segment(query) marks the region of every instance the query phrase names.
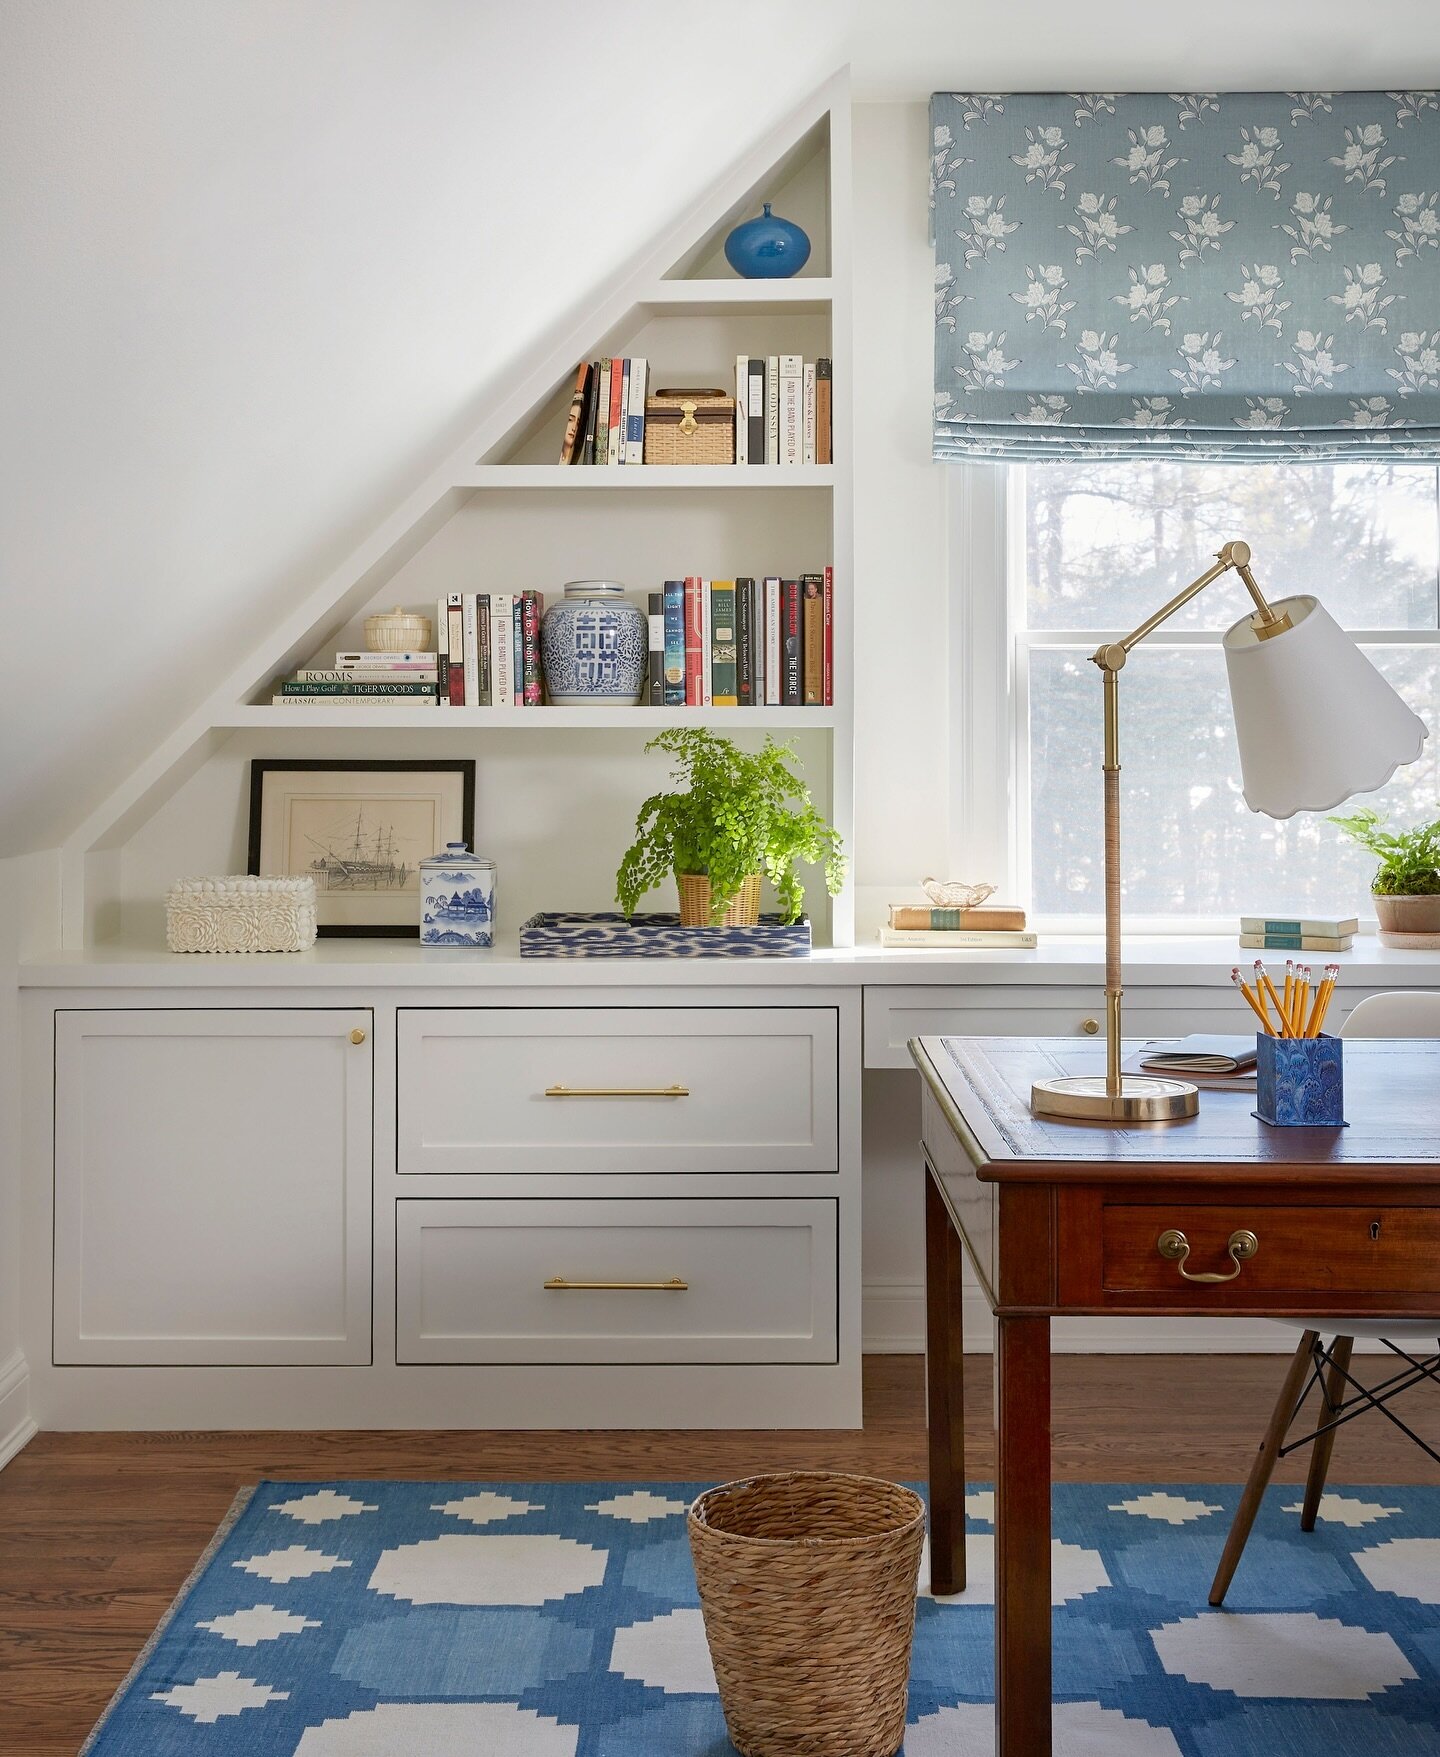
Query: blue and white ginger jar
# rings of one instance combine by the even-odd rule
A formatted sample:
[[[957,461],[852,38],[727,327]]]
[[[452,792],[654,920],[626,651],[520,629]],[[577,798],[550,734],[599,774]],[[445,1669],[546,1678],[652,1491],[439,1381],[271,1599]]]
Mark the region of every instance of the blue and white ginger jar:
[[[644,613],[624,597],[624,585],[615,581],[584,580],[565,583],[563,600],[547,608],[540,637],[547,698],[554,706],[599,703],[634,705],[641,697],[647,661],[648,623]]]
[[[727,236],[724,247],[725,258],[736,273],[745,278],[790,278],[804,267],[811,254],[810,238],[799,225],[772,214],[771,205],[765,202],[762,215],[737,225]]]
[[[491,860],[468,853],[466,842],[449,842],[444,850],[419,862],[421,901],[420,939],[422,944],[489,948],[493,943],[495,890],[495,865]]]

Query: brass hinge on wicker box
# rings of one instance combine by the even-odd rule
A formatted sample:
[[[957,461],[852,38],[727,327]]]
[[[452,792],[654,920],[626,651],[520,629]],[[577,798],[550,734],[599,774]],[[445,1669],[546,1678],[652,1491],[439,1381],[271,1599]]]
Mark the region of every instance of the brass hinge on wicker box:
[[[647,398],[643,461],[647,464],[672,465],[718,465],[735,463],[735,399],[716,388],[662,389]]]

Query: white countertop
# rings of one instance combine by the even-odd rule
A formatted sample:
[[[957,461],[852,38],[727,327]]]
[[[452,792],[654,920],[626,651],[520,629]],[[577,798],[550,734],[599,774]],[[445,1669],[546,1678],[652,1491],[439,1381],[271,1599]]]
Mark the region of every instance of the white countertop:
[[[800,987],[941,985],[1103,987],[1103,945],[1096,936],[1044,935],[1037,949],[896,950],[876,945],[814,950],[807,958],[577,959],[521,958],[515,940],[487,950],[421,946],[414,940],[326,939],[307,952],[288,954],[174,954],[158,943],[105,942],[80,951],[48,950],[20,964],[17,978],[22,989],[360,987],[451,989],[514,987]],[[1126,986],[1228,986],[1235,963],[1248,970],[1255,956],[1229,935],[1180,938],[1134,936],[1124,944]],[[1440,987],[1440,953],[1387,948],[1371,937],[1361,937],[1349,953],[1307,955],[1311,965],[1334,961],[1342,966],[1341,986]],[[1271,954],[1272,966],[1286,955]]]

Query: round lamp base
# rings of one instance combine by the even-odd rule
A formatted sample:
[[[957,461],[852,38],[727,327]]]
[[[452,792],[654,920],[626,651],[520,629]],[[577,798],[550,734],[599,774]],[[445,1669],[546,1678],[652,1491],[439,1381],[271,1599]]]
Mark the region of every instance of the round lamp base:
[[[1062,1076],[1038,1082],[1032,1085],[1031,1111],[1036,1117],[1059,1121],[1088,1121],[1116,1124],[1172,1121],[1195,1116],[1199,1109],[1198,1088],[1183,1080],[1145,1074],[1124,1074],[1119,1095],[1107,1092],[1105,1076]]]

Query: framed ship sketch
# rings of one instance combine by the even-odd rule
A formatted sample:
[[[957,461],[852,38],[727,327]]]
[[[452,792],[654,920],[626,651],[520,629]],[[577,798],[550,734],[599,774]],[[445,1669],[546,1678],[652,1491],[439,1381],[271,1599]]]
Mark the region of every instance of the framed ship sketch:
[[[475,763],[468,759],[315,761],[300,759],[253,759],[251,767],[247,872],[265,876],[310,876],[316,884],[320,936],[419,937],[420,861],[457,840],[474,847]]]

